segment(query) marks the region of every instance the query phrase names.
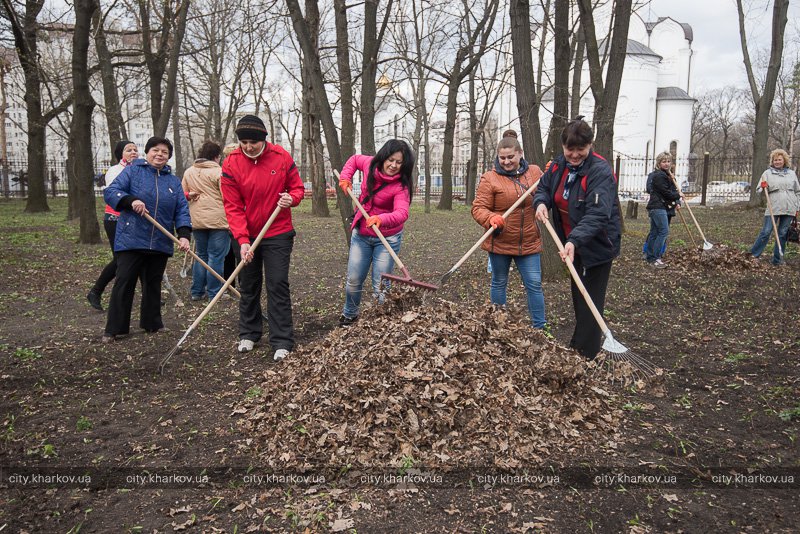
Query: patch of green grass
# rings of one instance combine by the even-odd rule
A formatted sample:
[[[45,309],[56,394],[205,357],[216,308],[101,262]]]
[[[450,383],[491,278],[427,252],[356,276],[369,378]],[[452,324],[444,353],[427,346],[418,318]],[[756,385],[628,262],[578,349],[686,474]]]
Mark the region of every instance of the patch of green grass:
[[[729,363],[738,363],[746,360],[750,358],[749,354],[741,353],[733,353],[729,354],[725,357],[725,361]]]
[[[254,387],[249,388],[245,394],[245,395],[248,400],[252,400],[262,395],[263,391],[260,387],[256,386],[252,386]]]
[[[794,419],[800,419],[800,404],[799,404],[793,408],[785,409],[780,411],[778,415],[782,421],[788,422]]]
[[[76,431],[81,432],[92,429],[93,425],[91,421],[85,416],[80,416],[76,424]]]
[[[23,361],[31,361],[36,360],[42,357],[40,354],[33,350],[28,348],[21,347],[15,350],[15,357],[16,357]]]

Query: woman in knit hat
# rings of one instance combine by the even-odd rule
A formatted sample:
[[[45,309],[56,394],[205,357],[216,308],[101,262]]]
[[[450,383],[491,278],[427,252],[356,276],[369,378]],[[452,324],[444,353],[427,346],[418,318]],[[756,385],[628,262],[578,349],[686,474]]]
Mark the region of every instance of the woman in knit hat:
[[[138,157],[138,148],[134,142],[126,140],[120,140],[114,148],[114,156],[118,163],[107,170],[105,174],[105,184],[104,188],[112,184],[125,167]],[[117,267],[116,254],[114,254],[110,262],[105,266],[95,284],[87,295],[87,299],[92,307],[103,312],[101,298],[105,288],[116,276]],[[120,214],[106,203],[103,224],[113,255],[117,221]]]
[[[288,274],[295,233],[289,208],[299,205],[304,196],[304,187],[295,163],[290,155],[282,147],[266,142],[267,130],[262,120],[253,115],[244,115],[235,128],[239,146],[223,162],[221,184],[226,215],[233,236],[240,248],[240,256],[245,265],[239,276],[241,297],[239,305],[239,352],[250,352],[263,335],[263,319],[261,305],[261,285],[264,278],[268,297],[267,316],[269,331],[269,342],[273,350],[273,361],[281,361],[294,347],[294,334]],[[250,247],[276,207],[281,209],[256,250]]]

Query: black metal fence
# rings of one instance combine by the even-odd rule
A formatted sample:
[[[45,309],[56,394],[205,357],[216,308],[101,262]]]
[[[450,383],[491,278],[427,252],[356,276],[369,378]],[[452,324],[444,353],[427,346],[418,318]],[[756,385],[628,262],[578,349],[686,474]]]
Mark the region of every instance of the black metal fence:
[[[753,161],[751,157],[720,157],[707,155],[676,158],[674,174],[682,191],[689,196],[700,196],[702,203],[721,203],[748,200],[750,193],[750,177]],[[619,180],[619,195],[621,199],[646,200],[648,196],[645,189],[647,175],[655,168],[653,158],[617,157],[613,164]],[[27,196],[27,160],[9,160],[0,169],[0,193],[6,198],[13,197],[22,198]],[[48,196],[66,196],[68,191],[66,160],[48,159],[45,163],[46,173],[45,186]],[[453,163],[452,168],[452,191],[455,199],[466,198],[467,163]],[[430,162],[431,195],[439,198],[442,193],[442,162]],[[416,194],[421,196],[424,192],[427,179],[424,166],[420,163]],[[333,190],[337,185],[331,169],[326,169],[327,188]],[[111,164],[95,163],[95,173],[103,173]],[[478,176],[491,167],[492,162],[485,162],[478,166]],[[307,166],[300,166],[300,173],[304,180],[310,175]],[[354,183],[357,192],[360,188],[361,176],[355,176]],[[792,167],[797,168],[800,161],[800,155],[793,158]],[[95,186],[96,196],[102,196],[102,188]],[[311,190],[311,181],[305,181],[306,188]],[[94,180],[95,176],[90,176],[86,180]],[[766,169],[766,163],[758,167]]]

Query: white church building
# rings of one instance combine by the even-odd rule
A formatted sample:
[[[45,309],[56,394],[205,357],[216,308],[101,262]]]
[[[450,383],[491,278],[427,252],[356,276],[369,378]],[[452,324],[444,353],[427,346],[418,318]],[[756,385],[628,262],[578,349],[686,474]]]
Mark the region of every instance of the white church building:
[[[690,151],[692,112],[694,100],[690,95],[693,32],[691,26],[663,16],[654,22],[645,22],[635,12],[631,18],[627,47],[627,55],[623,72],[614,128],[614,154],[620,158],[620,191],[643,191],[646,174],[651,170],[655,155],[665,150],[674,153],[677,161],[676,178],[685,179],[687,172],[686,161]],[[503,97],[500,107],[499,123],[513,129],[519,129],[515,95],[512,88]],[[580,112],[591,125],[594,103],[589,84],[588,62],[584,62],[584,68],[581,76],[583,97],[580,106]],[[551,90],[543,96],[540,110],[540,121],[545,139],[553,108],[553,94]]]

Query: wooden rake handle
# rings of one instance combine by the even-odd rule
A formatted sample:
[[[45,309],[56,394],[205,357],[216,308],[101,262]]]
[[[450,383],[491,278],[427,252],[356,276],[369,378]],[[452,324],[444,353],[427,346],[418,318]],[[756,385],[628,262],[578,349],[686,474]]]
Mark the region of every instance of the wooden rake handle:
[[[692,234],[684,216],[681,210],[677,209],[679,215],[683,224],[692,243],[693,248],[697,248],[698,246]]]
[[[209,303],[188,329],[179,343],[180,344],[188,335],[203,319],[231,285],[236,277],[246,264],[244,261],[240,261],[231,275],[224,283],[221,289]],[[258,247],[266,232],[272,224],[282,208],[277,206],[263,227],[251,246],[249,250],[254,250]]]
[[[610,330],[599,311],[595,305],[579,276],[572,262],[569,258],[565,258],[565,262],[575,283],[579,289],[592,313],[596,321],[605,335],[609,336]],[[560,252],[564,252],[564,246],[556,233],[548,219],[544,219],[544,224],[558,248]]]
[[[392,248],[377,226],[371,227],[378,237],[383,245],[389,253],[398,267],[404,274],[407,278],[411,278],[405,266]],[[369,215],[353,192],[352,187],[348,189],[348,193],[365,220],[369,218]],[[333,171],[338,181],[340,175],[338,170],[334,169]]]
[[[698,222],[695,217],[687,199],[685,205],[694,223],[704,242],[705,243],[709,243],[705,236]],[[680,189],[676,179],[670,171],[668,174],[672,179],[679,191]]]
[[[146,212],[142,215],[165,235],[171,239],[175,243],[180,245],[180,241],[176,237]],[[198,262],[216,278],[220,281],[224,283],[225,279],[220,275],[190,249],[189,248],[188,254],[192,256],[194,260]],[[234,288],[227,287],[223,289],[228,289],[239,298],[241,298],[241,294]]]
[[[779,254],[783,258],[783,251],[780,242],[778,230],[775,219],[773,210],[767,189],[765,187],[764,192],[768,209],[770,216],[773,229],[776,240],[776,244],[778,248]]]
[[[470,257],[495,230],[495,227],[490,227],[481,237],[450,270],[450,273],[454,272]],[[540,181],[537,179],[506,211],[502,214],[502,218],[505,220],[530,196],[537,187]]]

